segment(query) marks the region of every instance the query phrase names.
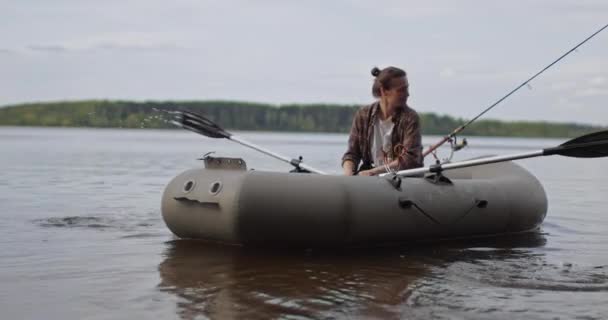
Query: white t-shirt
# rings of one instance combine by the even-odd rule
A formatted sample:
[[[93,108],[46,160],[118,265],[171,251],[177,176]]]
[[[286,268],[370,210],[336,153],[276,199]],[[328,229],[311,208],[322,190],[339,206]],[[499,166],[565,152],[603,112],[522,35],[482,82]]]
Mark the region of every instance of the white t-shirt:
[[[374,125],[374,130],[372,140],[372,145],[371,149],[373,162],[376,167],[384,165],[385,155],[390,154],[392,147],[392,143],[391,138],[394,125],[391,117],[385,120],[381,120],[378,116]]]

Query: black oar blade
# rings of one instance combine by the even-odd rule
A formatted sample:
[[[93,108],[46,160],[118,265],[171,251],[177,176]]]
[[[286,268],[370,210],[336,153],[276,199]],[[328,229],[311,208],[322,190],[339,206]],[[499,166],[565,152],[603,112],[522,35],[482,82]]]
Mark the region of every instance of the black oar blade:
[[[211,138],[228,138],[232,135],[227,132],[219,126],[207,118],[202,115],[189,111],[176,111],[174,114],[174,123],[183,128]]]
[[[582,158],[589,158],[608,157],[608,130],[585,135],[566,142],[557,147],[543,150],[545,155],[555,155],[555,154],[564,156]]]

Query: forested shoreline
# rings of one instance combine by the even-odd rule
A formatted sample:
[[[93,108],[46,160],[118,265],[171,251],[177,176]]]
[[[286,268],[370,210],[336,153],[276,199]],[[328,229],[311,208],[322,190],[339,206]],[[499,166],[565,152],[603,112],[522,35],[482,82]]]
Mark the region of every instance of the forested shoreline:
[[[315,104],[301,104],[277,105],[258,103],[230,101],[152,101],[142,102],[94,100],[78,101],[31,103],[7,106],[0,108],[0,125],[9,126],[91,127],[106,128],[175,128],[172,124],[168,123],[166,114],[156,111],[160,109],[167,110],[185,109],[203,113],[226,129],[241,130],[284,131],[301,132],[348,132],[352,122],[352,118],[359,105]],[[521,137],[573,137],[603,129],[597,126],[569,123],[561,123],[487,120],[479,120],[466,129],[465,135]],[[432,113],[420,113],[423,135],[445,135],[464,123],[466,120]]]

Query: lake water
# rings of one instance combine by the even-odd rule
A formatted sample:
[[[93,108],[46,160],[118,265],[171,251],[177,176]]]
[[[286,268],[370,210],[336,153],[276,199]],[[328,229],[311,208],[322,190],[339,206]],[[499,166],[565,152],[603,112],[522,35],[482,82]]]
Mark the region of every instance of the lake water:
[[[195,159],[212,150],[217,155],[243,157],[250,168],[289,171],[289,166],[229,141],[208,139],[186,131],[25,128],[0,127],[0,307],[2,319],[227,319],[339,319],[343,318],[384,319],[412,318],[463,319],[600,319],[608,316],[608,159],[572,159],[556,156],[518,161],[541,180],[549,198],[549,211],[540,231],[523,236],[366,250],[272,252],[215,245],[176,239],[165,226],[159,210],[162,191],[171,178],[190,167],[203,165]],[[238,133],[242,138],[291,157],[302,155],[306,163],[326,171],[340,173],[339,160],[345,148],[346,134]],[[508,154],[554,146],[563,140],[468,137],[470,146],[456,154],[455,160],[490,154]],[[427,146],[439,138],[423,137]]]

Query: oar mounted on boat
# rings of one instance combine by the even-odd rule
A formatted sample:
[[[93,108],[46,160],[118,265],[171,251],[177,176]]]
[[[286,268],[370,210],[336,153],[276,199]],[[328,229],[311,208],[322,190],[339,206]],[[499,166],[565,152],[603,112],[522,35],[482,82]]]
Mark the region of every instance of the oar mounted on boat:
[[[450,163],[437,164],[427,167],[404,170],[395,173],[396,176],[413,176],[428,173],[434,173],[439,174],[443,171],[447,170],[487,164],[543,156],[558,155],[577,158],[596,158],[608,156],[608,130],[606,130],[584,135],[570,140],[558,146],[531,152],[509,155],[489,157],[465,161]]]
[[[292,159],[267,150],[244,140],[228,132],[206,117],[200,114],[191,111],[181,110],[176,111],[165,111],[173,115],[173,120],[170,122],[175,125],[202,135],[212,138],[225,138],[263,153],[272,157],[290,164],[295,168],[291,172],[325,174],[323,171],[313,168],[302,163],[302,159],[301,155],[298,159]]]
[[[548,148],[543,150],[543,155],[559,155],[580,158],[591,158],[604,157],[608,156],[608,130],[602,131],[588,134],[583,136],[572,139],[554,148]]]
[[[212,138],[226,138],[230,140],[231,134],[227,132],[222,128],[207,118],[199,114],[193,112],[187,111],[174,111],[174,119],[170,122],[183,128],[200,134]]]

